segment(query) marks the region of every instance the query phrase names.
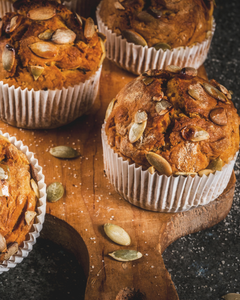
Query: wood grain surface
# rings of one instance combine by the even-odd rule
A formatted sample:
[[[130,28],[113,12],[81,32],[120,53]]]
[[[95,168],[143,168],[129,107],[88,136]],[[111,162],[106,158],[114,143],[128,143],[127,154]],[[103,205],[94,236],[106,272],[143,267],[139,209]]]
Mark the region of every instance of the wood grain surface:
[[[180,237],[212,226],[222,220],[228,213],[232,204],[235,185],[235,176],[233,175],[225,192],[216,200],[204,207],[199,207],[184,213],[173,214],[149,212],[133,206],[120,197],[104,175],[102,155],[101,134],[101,128],[108,103],[124,85],[137,76],[120,69],[106,59],[103,67],[98,98],[90,112],[72,123],[61,128],[49,130],[28,130],[15,128],[0,122],[0,129],[23,141],[35,155],[43,169],[47,185],[56,181],[61,182],[65,189],[64,197],[56,203],[48,203],[46,219],[41,236],[52,240],[62,245],[74,253],[83,267],[88,278],[85,296],[85,300],[115,300],[120,290],[126,287],[138,289],[145,295],[146,299],[174,300],[179,299],[173,283],[165,267],[161,254],[167,246]],[[117,249],[126,248],[113,243],[103,233],[103,223],[114,223],[124,228],[131,235],[132,243],[128,248],[140,251],[144,257],[134,262],[121,263],[110,258],[107,254]],[[79,158],[66,160],[56,158],[50,155],[49,148],[60,145],[66,145],[76,148],[81,154]],[[201,67],[199,71],[200,75],[206,78],[205,68]]]

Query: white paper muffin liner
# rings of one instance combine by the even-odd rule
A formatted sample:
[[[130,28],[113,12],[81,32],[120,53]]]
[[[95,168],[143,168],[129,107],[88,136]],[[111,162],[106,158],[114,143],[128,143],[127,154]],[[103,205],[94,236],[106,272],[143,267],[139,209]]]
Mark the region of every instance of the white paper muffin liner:
[[[0,18],[1,18],[8,12],[14,12],[13,3],[11,1],[5,0],[0,0]]]
[[[101,66],[96,73],[91,76],[88,80],[73,87],[64,88],[61,90],[43,90],[37,91],[25,89],[23,91],[20,87],[10,86],[0,81],[0,120],[1,120],[13,126],[18,127],[31,129],[56,128],[69,123],[81,116],[91,108],[97,96],[102,66]]]
[[[157,172],[150,174],[147,170],[143,171],[141,167],[136,167],[135,163],[131,164],[118,155],[108,144],[105,129],[105,124],[103,124],[101,133],[102,133],[103,156],[104,162],[104,169],[110,181],[114,186],[116,190],[125,200],[134,205],[144,209],[159,212],[182,212],[201,205],[206,205],[221,195],[227,186],[233,171],[234,164],[238,154],[236,154],[233,160],[222,168],[222,171],[217,171],[213,174],[200,176],[196,175],[194,177],[188,176],[175,176],[158,175]]]
[[[46,210],[46,189],[45,178],[42,172],[42,168],[38,164],[38,160],[34,157],[34,153],[30,152],[27,146],[23,145],[22,141],[18,141],[15,137],[11,136],[7,133],[2,133],[0,130],[0,135],[2,135],[8,139],[16,148],[23,152],[27,157],[29,162],[32,164],[36,171],[39,179],[38,184],[40,195],[37,205],[36,210],[37,214],[34,220],[34,223],[28,235],[27,240],[23,242],[23,246],[19,248],[18,252],[7,260],[3,261],[0,265],[0,274],[7,271],[12,268],[14,268],[17,264],[21,263],[24,258],[28,256],[29,252],[33,249],[33,246],[36,242],[36,240],[39,236],[42,229],[45,218]]]
[[[211,37],[202,42],[190,47],[181,48],[182,47],[164,51],[162,49],[158,50],[152,47],[151,48],[145,47],[131,43],[114,33],[104,24],[99,14],[101,5],[101,3],[97,6],[96,15],[99,31],[108,37],[105,44],[107,58],[113,61],[122,68],[130,72],[138,75],[149,69],[165,69],[169,65],[175,65],[181,67],[192,67],[198,69],[204,62],[207,56],[215,29],[215,22],[213,22],[212,33]]]

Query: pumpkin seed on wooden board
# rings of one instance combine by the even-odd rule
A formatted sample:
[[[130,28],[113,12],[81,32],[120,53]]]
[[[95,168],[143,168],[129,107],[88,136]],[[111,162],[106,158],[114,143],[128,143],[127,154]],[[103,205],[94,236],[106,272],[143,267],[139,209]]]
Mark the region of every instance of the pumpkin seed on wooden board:
[[[26,211],[25,214],[25,220],[28,225],[30,225],[31,221],[34,219],[37,214],[35,211]]]
[[[107,224],[104,224],[104,230],[107,236],[114,242],[120,245],[129,246],[131,243],[131,239],[129,235],[124,229],[117,225],[109,223],[105,223]]]
[[[110,256],[116,260],[121,261],[131,261],[136,260],[142,257],[142,254],[139,252],[135,250],[132,250],[120,249],[108,254]]]
[[[111,113],[113,109],[115,103],[117,99],[115,98],[113,98],[108,105],[105,116],[105,120],[106,122]]]
[[[81,155],[80,154],[79,152],[71,147],[67,146],[55,146],[57,147],[50,148],[49,153],[53,156],[59,158],[64,158],[66,159],[75,158]]]
[[[51,43],[42,41],[44,42],[38,42],[31,44],[28,46],[34,54],[40,57],[45,58],[54,58],[58,53],[58,47]]]
[[[2,61],[3,67],[6,71],[10,72],[12,69],[14,65],[15,61],[15,50],[11,45],[7,44],[6,45],[2,53]]]
[[[227,300],[240,300],[240,294],[234,293],[230,293],[228,294],[227,294],[221,297],[224,299]]]
[[[145,121],[141,123],[133,123],[130,129],[129,134],[129,140],[132,144],[133,143],[140,139],[142,136],[147,124],[147,121]]]
[[[30,180],[31,186],[37,198],[39,199],[40,197],[39,189],[37,184],[34,179],[32,179]]]
[[[29,11],[27,15],[27,17],[33,20],[40,21],[51,19],[52,17],[56,15],[56,9],[52,7],[38,7],[40,8],[35,8]]]
[[[147,46],[147,42],[146,41],[141,35],[134,31],[129,29],[130,30],[123,30],[122,33],[123,38],[124,38],[130,43],[134,43],[136,45]]]
[[[62,184],[58,182],[55,182],[51,184],[47,187],[47,200],[50,202],[55,202],[59,200],[63,197],[64,193],[64,188]]]
[[[6,260],[10,258],[10,257],[16,253],[17,253],[18,249],[18,244],[19,243],[15,242],[13,243],[8,247],[6,252],[4,256],[4,260]]]
[[[76,34],[71,30],[67,28],[60,28],[56,30],[52,36],[51,41],[57,44],[69,44],[73,43],[76,38]]]
[[[0,252],[3,252],[7,247],[6,241],[5,237],[1,234],[0,235]]]
[[[159,155],[153,152],[148,152],[146,155],[146,157],[148,161],[160,174],[169,176],[172,174],[172,170],[171,166],[166,159]]]

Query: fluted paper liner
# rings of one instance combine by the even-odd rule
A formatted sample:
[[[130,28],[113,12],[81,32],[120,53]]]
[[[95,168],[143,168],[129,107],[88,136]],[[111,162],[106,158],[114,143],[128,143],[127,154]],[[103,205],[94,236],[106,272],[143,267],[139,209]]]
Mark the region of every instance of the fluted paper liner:
[[[40,195],[39,201],[38,199],[36,210],[37,214],[34,220],[34,223],[28,235],[27,236],[27,240],[23,241],[23,246],[19,248],[18,252],[7,260],[3,261],[0,265],[0,274],[9,270],[10,268],[14,268],[18,263],[21,263],[24,258],[28,256],[29,252],[33,249],[33,246],[36,242],[36,238],[39,237],[40,233],[42,229],[45,218],[46,208],[46,189],[45,178],[42,172],[42,168],[38,164],[38,160],[34,157],[34,153],[30,152],[27,146],[23,145],[22,141],[18,141],[16,138],[11,136],[7,133],[2,133],[0,130],[0,135],[2,135],[8,139],[14,146],[21,151],[27,156],[28,160],[33,166],[38,174],[39,179],[38,184]]]
[[[101,72],[102,67],[100,67],[96,73],[89,79],[82,83],[73,87],[64,88],[61,90],[51,90],[45,91],[43,90],[37,91],[25,89],[23,91],[20,87],[16,88],[0,81],[0,120],[17,127],[32,129],[49,128],[56,128],[69,123],[75,120],[89,110],[95,101],[98,91]]]
[[[5,0],[0,0],[0,18],[1,18],[8,12],[12,12],[14,11],[13,4],[11,1]]]
[[[97,6],[96,15],[99,31],[108,37],[105,44],[106,53],[106,57],[111,60],[124,69],[128,70],[130,72],[138,75],[149,69],[165,69],[169,65],[175,65],[181,67],[192,67],[198,69],[204,62],[207,56],[215,29],[215,22],[213,22],[212,33],[211,37],[202,42],[190,47],[181,47],[163,51],[162,49],[158,50],[152,47],[150,48],[146,46],[144,47],[127,42],[121,35],[119,36],[107,27],[103,22],[99,14],[101,3]]]
[[[158,175],[157,172],[151,174],[146,170],[142,170],[142,167],[138,167],[134,164],[130,164],[116,153],[113,150],[108,144],[105,129],[105,124],[102,127],[102,140],[103,150],[104,168],[110,181],[123,198],[132,204],[147,210],[162,212],[182,212],[198,206],[208,204],[222,194],[228,183],[232,174],[235,161],[237,157],[238,152],[232,161],[223,167],[221,171],[217,171],[213,174],[200,176],[196,175],[194,177],[188,176],[175,176]]]

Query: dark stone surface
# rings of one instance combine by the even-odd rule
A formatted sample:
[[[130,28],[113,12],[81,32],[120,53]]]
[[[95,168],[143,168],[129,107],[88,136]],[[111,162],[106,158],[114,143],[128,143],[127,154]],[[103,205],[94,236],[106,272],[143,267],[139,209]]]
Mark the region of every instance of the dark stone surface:
[[[210,229],[184,237],[175,242],[166,249],[163,255],[166,266],[176,287],[180,300],[198,300],[202,299],[217,300],[227,293],[240,293],[240,157],[237,161],[235,168],[237,180],[233,206],[229,214],[226,219]],[[234,92],[233,100],[240,114],[240,4],[240,0],[234,0],[230,1],[222,0],[216,0],[217,7],[214,14],[217,26],[208,58],[204,65],[206,69],[209,79],[215,79]]]
[[[225,220],[210,229],[184,237],[175,242],[167,248],[163,255],[166,266],[170,273],[175,284],[180,300],[218,300],[227,293],[240,293],[240,172],[240,159],[238,159],[235,169],[237,180],[234,203],[230,212]],[[86,281],[81,268],[74,257],[62,248],[51,242],[39,238],[31,253],[15,268],[5,273],[0,276],[0,300],[21,300],[32,299],[36,300],[83,299]],[[209,79],[214,78],[234,92],[233,100],[240,114],[240,0],[216,0],[217,6],[214,13],[217,26],[208,58],[205,65]]]

